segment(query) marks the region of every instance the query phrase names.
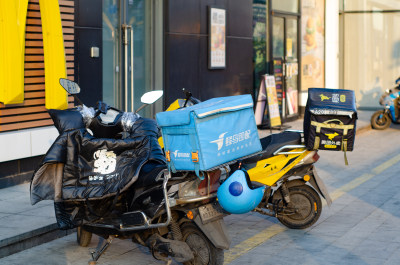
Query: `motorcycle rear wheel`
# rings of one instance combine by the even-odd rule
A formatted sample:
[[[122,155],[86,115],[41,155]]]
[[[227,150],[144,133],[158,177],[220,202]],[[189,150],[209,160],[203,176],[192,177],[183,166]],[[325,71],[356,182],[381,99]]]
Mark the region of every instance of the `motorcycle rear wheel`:
[[[291,207],[296,208],[296,213],[286,215],[282,214],[277,217],[280,222],[287,227],[293,229],[304,229],[309,227],[315,223],[319,218],[321,214],[322,208],[322,204],[321,199],[317,192],[314,189],[307,185],[302,185],[300,186],[296,186],[289,188],[290,197],[291,201]]]
[[[181,228],[182,233],[183,237],[183,241],[187,243],[193,252],[194,256],[194,260],[188,262],[182,263],[185,265],[218,265],[223,264],[224,258],[224,253],[222,249],[219,249],[214,246],[203,233],[195,224],[191,223],[184,223]]]
[[[92,236],[92,233],[87,231],[82,228],[82,226],[78,226],[80,227],[77,227],[77,243],[82,247],[86,247],[90,244]]]
[[[371,120],[371,124],[372,128],[379,130],[383,130],[388,128],[390,126],[391,122],[389,115],[382,110],[378,110],[372,115]]]

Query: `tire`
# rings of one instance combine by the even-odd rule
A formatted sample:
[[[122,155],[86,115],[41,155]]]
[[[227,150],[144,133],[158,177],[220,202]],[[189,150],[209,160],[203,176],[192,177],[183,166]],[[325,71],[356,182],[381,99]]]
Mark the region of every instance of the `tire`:
[[[390,126],[391,122],[391,120],[388,114],[383,110],[379,110],[374,113],[371,118],[371,124],[372,128],[379,130],[383,130],[388,128]]]
[[[297,213],[289,215],[278,215],[278,220],[284,225],[289,228],[294,229],[304,229],[309,227],[313,225],[319,218],[321,214],[322,208],[322,204],[321,199],[317,192],[314,189],[307,185],[302,185],[300,186],[296,186],[289,188],[290,197],[291,201],[293,207],[299,210]]]
[[[187,243],[192,250],[195,258],[191,261],[183,263],[185,265],[218,265],[223,264],[224,258],[224,253],[222,249],[216,248],[196,225],[192,223],[184,223],[181,227],[183,237],[183,241]]]
[[[78,226],[80,227],[77,227],[77,243],[82,247],[86,247],[90,244],[92,236],[92,233],[87,231],[82,228],[82,226]]]

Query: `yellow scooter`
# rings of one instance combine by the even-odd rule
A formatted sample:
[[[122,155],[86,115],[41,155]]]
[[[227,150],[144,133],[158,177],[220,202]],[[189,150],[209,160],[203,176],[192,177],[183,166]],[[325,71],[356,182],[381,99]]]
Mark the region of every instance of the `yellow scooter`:
[[[326,188],[323,182],[319,177],[315,169],[314,164],[319,158],[317,151],[313,151],[307,150],[303,143],[303,132],[292,130],[270,135],[260,140],[263,151],[255,156],[246,159],[241,162],[241,167],[245,169],[249,176],[250,183],[255,187],[262,185],[267,185],[262,202],[253,210],[266,215],[277,217],[280,222],[286,226],[293,229],[304,229],[314,224],[320,216],[322,208],[322,204],[320,196],[324,197],[330,207],[332,201]]]
[[[260,186],[267,185],[262,202],[253,210],[262,214],[277,217],[280,222],[286,226],[293,229],[304,229],[312,225],[319,219],[322,209],[321,195],[330,207],[332,201],[324,183],[317,173],[314,164],[320,158],[316,150],[307,150],[304,144],[303,131],[289,130],[283,132],[270,135],[260,139],[263,151],[251,157],[230,166],[230,171],[233,172],[238,168],[242,168],[247,171],[250,188],[255,188]],[[174,110],[199,103],[200,101],[192,97],[191,93],[184,90],[186,99],[178,99],[173,102],[166,111]],[[162,136],[158,140],[163,149]]]

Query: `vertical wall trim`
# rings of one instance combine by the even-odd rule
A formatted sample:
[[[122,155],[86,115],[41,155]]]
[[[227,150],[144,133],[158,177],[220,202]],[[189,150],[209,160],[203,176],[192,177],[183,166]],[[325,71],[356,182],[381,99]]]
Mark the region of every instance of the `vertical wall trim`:
[[[332,88],[339,88],[339,24],[339,0],[330,0],[326,1],[325,14],[325,87]]]

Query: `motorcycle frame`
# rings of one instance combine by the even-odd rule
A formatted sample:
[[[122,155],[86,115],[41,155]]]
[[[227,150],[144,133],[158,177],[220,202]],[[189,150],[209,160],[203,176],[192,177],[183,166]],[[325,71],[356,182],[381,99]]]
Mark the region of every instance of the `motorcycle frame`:
[[[144,213],[142,212],[144,216],[146,221],[144,225],[128,227],[123,227],[121,226],[118,228],[113,225],[94,223],[86,223],[85,226],[90,226],[98,228],[102,228],[116,230],[122,233],[127,232],[131,232],[141,230],[153,229],[165,227],[169,225],[171,221],[171,215],[170,202],[168,197],[167,188],[168,181],[171,177],[170,172],[166,169],[162,171],[161,171],[157,177],[158,178],[162,175],[164,175],[162,187],[163,187],[163,191],[165,206],[165,211],[167,215],[167,220],[163,223],[151,224],[147,218],[146,218]]]
[[[207,195],[187,198],[178,198],[180,199],[169,198],[167,189],[168,181],[172,178],[170,173],[166,168],[158,174],[157,179],[164,175],[162,187],[165,205],[164,211],[167,215],[167,220],[163,223],[151,224],[151,220],[148,220],[145,213],[141,212],[145,220],[145,225],[139,226],[125,227],[125,228],[121,226],[118,228],[113,225],[94,223],[86,223],[85,226],[89,226],[98,228],[102,228],[115,230],[121,233],[132,232],[140,230],[145,230],[150,229],[161,228],[165,227],[169,225],[171,221],[171,207],[181,205],[185,205],[212,199],[218,195],[215,193],[210,193],[210,186],[211,186],[209,174],[206,174],[208,179],[207,190]],[[159,216],[158,214],[153,220]]]

